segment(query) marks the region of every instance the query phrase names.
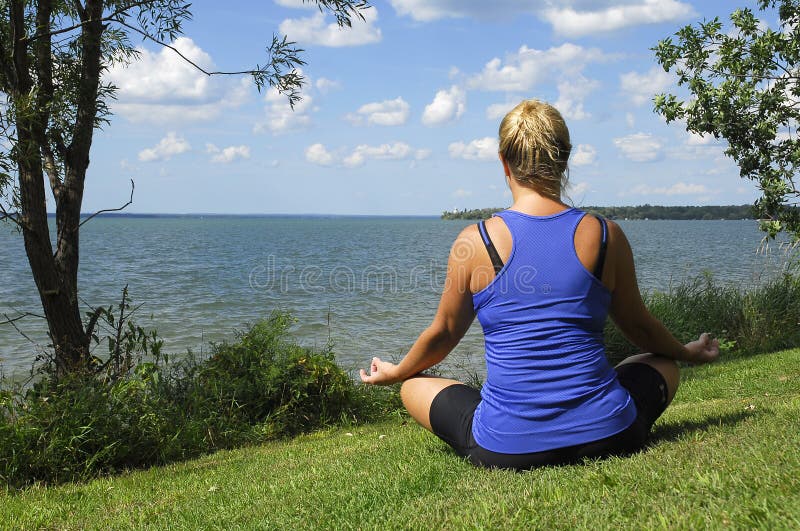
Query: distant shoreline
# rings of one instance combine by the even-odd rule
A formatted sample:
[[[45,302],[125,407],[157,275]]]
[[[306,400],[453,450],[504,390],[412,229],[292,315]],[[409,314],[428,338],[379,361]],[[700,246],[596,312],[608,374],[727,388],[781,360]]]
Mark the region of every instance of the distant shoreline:
[[[753,213],[753,205],[689,206],[661,206],[645,204],[636,206],[613,206],[609,207],[597,206],[582,206],[576,207],[593,214],[597,214],[609,219],[622,220],[755,220]],[[487,219],[504,208],[485,208],[483,209],[469,209],[446,211],[441,214],[441,219],[452,220],[472,220]]]

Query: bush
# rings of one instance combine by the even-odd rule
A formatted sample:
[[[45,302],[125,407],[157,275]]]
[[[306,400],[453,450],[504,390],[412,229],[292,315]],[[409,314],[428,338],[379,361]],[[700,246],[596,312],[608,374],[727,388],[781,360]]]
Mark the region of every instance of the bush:
[[[9,486],[21,486],[35,481],[56,482],[86,479],[97,475],[132,468],[157,465],[239,445],[261,442],[323,427],[367,421],[386,415],[400,407],[397,392],[359,385],[337,365],[330,347],[320,351],[297,345],[287,333],[292,320],[288,314],[276,313],[237,336],[236,342],[213,345],[211,358],[199,360],[191,355],[171,366],[157,358],[151,362],[145,357],[122,375],[74,374],[56,381],[47,377],[28,390],[5,390],[0,393],[0,476]]]
[[[800,346],[800,275],[787,272],[762,284],[743,290],[737,285],[719,283],[708,273],[684,281],[666,292],[656,291],[644,294],[645,303],[652,314],[663,322],[678,340],[685,343],[694,340],[703,332],[709,332],[719,339],[724,355],[746,355],[769,352]],[[628,342],[610,320],[605,329],[607,355],[614,363],[640,351]]]

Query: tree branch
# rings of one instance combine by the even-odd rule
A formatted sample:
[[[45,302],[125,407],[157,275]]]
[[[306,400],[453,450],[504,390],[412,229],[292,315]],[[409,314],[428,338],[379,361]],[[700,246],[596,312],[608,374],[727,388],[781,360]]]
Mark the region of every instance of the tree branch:
[[[22,222],[19,218],[19,213],[15,212],[11,213],[7,211],[4,205],[0,204],[0,222],[8,220],[12,221],[21,231],[24,227]]]
[[[0,321],[0,326],[7,324],[12,324],[17,321],[19,321],[27,317],[34,317],[38,318],[45,319],[45,317],[40,315],[29,312],[25,312],[11,319],[5,312],[3,315],[6,319],[5,321]]]
[[[46,37],[50,37],[72,31],[81,28],[87,24],[94,22],[92,18],[86,18],[84,8],[78,1],[74,1],[73,6],[79,14],[81,22],[73,25],[55,30],[37,33],[32,36],[23,38],[23,41],[30,42]],[[133,3],[125,7],[120,8],[99,20],[102,22],[107,22],[112,20],[116,17],[125,13],[132,8],[139,7],[153,3],[154,0],[141,0]]]
[[[131,25],[119,19],[115,19],[111,21],[142,35],[145,39],[149,39],[155,43],[171,50],[187,63],[202,73],[208,76],[221,75],[236,75],[255,74],[259,72],[258,70],[228,71],[208,71],[190,59],[175,47],[160,40],[141,29]]]
[[[132,205],[135,186],[133,179],[131,179],[131,190],[130,197],[129,201],[120,207],[116,208],[99,210],[93,214],[82,221],[79,225],[80,228],[84,224],[98,215],[102,213],[121,211],[131,204]]]

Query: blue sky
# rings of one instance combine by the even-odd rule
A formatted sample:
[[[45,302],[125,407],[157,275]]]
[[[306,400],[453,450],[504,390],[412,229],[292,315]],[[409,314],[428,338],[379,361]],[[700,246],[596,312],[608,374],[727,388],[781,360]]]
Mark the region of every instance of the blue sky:
[[[304,99],[292,113],[283,98],[270,91],[258,93],[249,78],[206,78],[167,50],[143,43],[141,60],[125,69],[117,68],[108,74],[120,88],[111,125],[95,135],[83,211],[119,206],[128,199],[130,178],[137,182],[134,203],[127,212],[229,213],[437,214],[444,210],[508,205],[510,200],[496,155],[497,127],[504,112],[524,98],[541,98],[559,107],[568,122],[573,142],[570,195],[577,205],[686,204],[741,204],[754,201],[757,191],[725,156],[720,142],[688,135],[680,124],[667,124],[652,112],[652,94],[673,89],[673,78],[657,66],[650,48],[685,24],[727,14],[739,3],[691,0],[493,0],[376,0],[364,21],[345,31],[300,0],[196,2],[193,19],[175,45],[199,64],[225,70],[247,69],[264,60],[264,50],[274,32],[285,33],[306,50]]]

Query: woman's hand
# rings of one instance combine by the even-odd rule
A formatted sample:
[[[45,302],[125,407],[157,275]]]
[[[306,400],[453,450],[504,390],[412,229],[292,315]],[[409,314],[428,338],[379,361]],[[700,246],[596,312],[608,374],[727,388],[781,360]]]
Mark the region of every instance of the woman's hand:
[[[719,343],[717,339],[712,339],[708,333],[702,333],[698,339],[686,344],[685,346],[690,355],[691,359],[687,360],[691,363],[700,364],[709,363],[715,361],[719,356]]]
[[[390,385],[402,381],[397,375],[397,365],[392,363],[383,361],[377,357],[373,357],[370,367],[370,371],[369,375],[364,369],[360,370],[361,381],[367,384],[382,385]]]

